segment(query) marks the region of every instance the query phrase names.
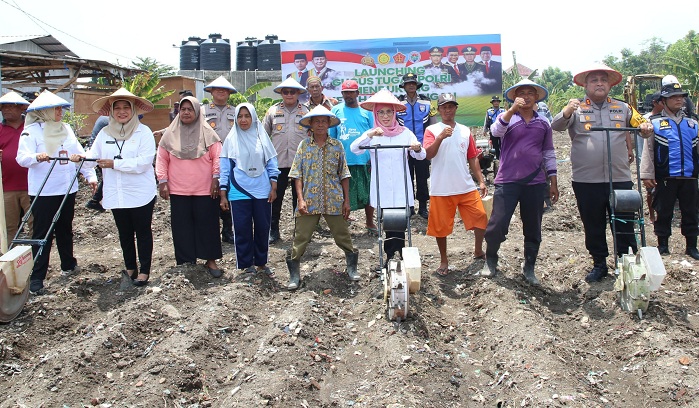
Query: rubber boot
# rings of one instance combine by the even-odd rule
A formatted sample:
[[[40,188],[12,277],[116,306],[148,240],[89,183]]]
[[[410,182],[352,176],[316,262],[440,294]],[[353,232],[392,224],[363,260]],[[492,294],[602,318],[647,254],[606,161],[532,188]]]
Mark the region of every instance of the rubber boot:
[[[289,285],[288,283],[287,289],[291,290],[295,290],[299,287],[300,283],[300,261],[296,260],[292,260],[291,258],[287,258],[286,261],[290,276]]]
[[[227,211],[221,210],[220,215],[222,222],[222,241],[233,244],[234,242],[234,237],[232,227],[232,219],[231,212]]]
[[[359,281],[360,277],[357,270],[358,260],[358,250],[354,249],[352,253],[346,253],[347,273],[351,281]]]
[[[593,257],[594,265],[591,271],[585,276],[585,281],[589,283],[594,282],[598,282],[608,275],[608,268],[606,262],[606,258],[598,257]]]
[[[670,254],[669,249],[669,245],[668,243],[669,239],[668,235],[663,237],[659,236],[657,238],[658,242],[658,246],[657,248],[660,255],[668,255]],[[695,249],[696,247],[696,237],[695,239]]]
[[[486,254],[486,260],[485,264],[483,268],[478,275],[485,277],[494,278],[497,276],[497,269],[498,257],[497,255],[493,256]]]
[[[536,260],[539,250],[539,244],[529,244],[525,243],[524,250],[525,261],[522,266],[522,270],[525,278],[528,283],[535,286],[541,285],[538,279],[535,275],[534,269]]]
[[[697,250],[697,237],[695,236],[693,237],[686,237],[686,249],[685,254],[696,260],[699,260],[699,250]]]

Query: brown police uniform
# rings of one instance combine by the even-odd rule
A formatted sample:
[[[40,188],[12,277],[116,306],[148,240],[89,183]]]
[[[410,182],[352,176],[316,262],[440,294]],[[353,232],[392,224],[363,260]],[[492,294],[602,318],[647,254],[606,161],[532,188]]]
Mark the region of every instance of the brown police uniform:
[[[204,112],[206,122],[216,131],[222,142],[223,142],[234,125],[235,121],[235,107],[227,104],[223,107],[220,107],[212,103],[206,105],[202,105]]]

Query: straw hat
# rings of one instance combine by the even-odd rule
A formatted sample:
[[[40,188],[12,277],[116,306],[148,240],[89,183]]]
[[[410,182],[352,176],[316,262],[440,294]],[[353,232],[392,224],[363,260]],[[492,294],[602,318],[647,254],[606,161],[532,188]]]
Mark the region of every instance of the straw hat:
[[[525,86],[529,86],[534,88],[537,92],[537,103],[547,98],[548,92],[544,87],[528,79],[523,79],[516,84],[509,88],[504,92],[505,97],[508,102],[514,102],[516,90],[520,87]]]
[[[3,95],[0,99],[0,104],[7,104],[24,105],[28,105],[31,104],[19,95],[16,92],[10,91]]]
[[[379,91],[373,95],[365,101],[359,104],[361,108],[369,111],[373,111],[375,104],[384,104],[393,105],[396,112],[401,111],[405,111],[406,109],[405,105],[400,102],[391,92],[384,88]]]
[[[55,94],[45,89],[27,108],[27,112],[44,109],[57,107],[61,107],[65,108],[70,106],[71,104],[67,101]]]
[[[275,93],[281,94],[282,88],[287,88],[294,89],[298,90],[300,95],[307,92],[307,91],[298,81],[291,77],[286,79],[276,87],[274,89]]]
[[[228,90],[233,94],[238,92],[229,81],[224,78],[223,76],[219,76],[219,77],[206,86],[204,87],[204,91],[210,92],[214,88],[220,88]]]
[[[136,96],[124,88],[119,89],[110,95],[102,97],[94,101],[91,106],[93,111],[103,116],[108,116],[115,101],[122,100],[131,101],[136,109],[137,114],[141,114],[151,112],[154,107],[152,103],[144,98]]]
[[[610,85],[614,86],[618,84],[622,81],[623,77],[621,73],[603,64],[595,64],[587,69],[580,72],[575,75],[573,79],[574,83],[580,86],[584,87],[585,85],[587,75],[591,73],[591,72],[600,71],[606,72],[608,75]]]
[[[338,126],[341,122],[339,118],[332,113],[326,108],[319,104],[318,106],[302,117],[302,118],[299,122],[300,125],[306,128],[310,128],[311,126],[310,122],[312,117],[326,116],[330,118],[330,128]]]

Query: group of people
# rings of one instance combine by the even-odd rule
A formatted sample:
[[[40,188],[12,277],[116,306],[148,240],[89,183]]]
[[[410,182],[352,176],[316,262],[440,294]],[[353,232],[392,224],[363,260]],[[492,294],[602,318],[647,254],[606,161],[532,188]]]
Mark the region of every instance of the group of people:
[[[279,225],[286,188],[291,187],[294,219],[291,250],[286,260],[289,273],[288,290],[301,286],[300,262],[322,215],[337,245],[345,253],[348,279],[359,281],[358,254],[349,232],[352,211],[364,210],[369,233],[375,233],[386,209],[415,207],[416,196],[420,215],[428,219],[427,234],[435,237],[441,261],[434,272],[441,277],[450,274],[447,244],[457,210],[467,230],[474,230],[473,259],[485,261],[479,275],[493,277],[498,275],[499,248],[506,239],[514,210],[519,205],[524,237],[523,278],[533,286],[540,283],[534,271],[540,245],[544,199],[558,200],[557,165],[551,130],[566,131],[570,134],[573,187],[585,234],[585,244],[594,262],[585,280],[598,282],[608,275],[606,229],[609,206],[609,166],[613,189],[632,189],[627,127],[636,127],[647,141],[640,163],[645,186],[654,190],[652,204],[658,215],[654,223],[660,252],[667,253],[674,203],[679,198],[687,255],[699,260],[697,206],[699,164],[697,122],[681,113],[686,93],[673,77],[665,81],[659,97],[663,107],[646,121],[626,103],[609,97],[610,88],[621,81],[621,73],[600,64],[575,75],[574,82],[585,89],[585,98],[572,100],[550,121],[537,108],[548,95],[546,88],[525,78],[503,93],[510,105],[490,117],[489,130],[500,142],[500,167],[494,182],[492,215],[488,218],[481,200],[488,192],[480,166],[474,137],[469,128],[456,122],[458,103],[454,94],[440,93],[436,104],[439,121],[428,100],[416,93],[422,85],[414,73],[405,74],[400,86],[407,92],[400,99],[383,89],[360,104],[357,81],[342,82],[343,103],[323,95],[323,82],[309,76],[306,88],[291,76],[273,89],[283,100],[269,108],[261,120],[252,104],[228,105],[226,100],[236,89],[221,76],[205,88],[214,96],[212,104],[203,105],[193,96],[182,97],[177,114],[168,128],[154,133],[139,121],[139,115],[153,110],[153,104],[122,89],[93,103],[93,110],[109,119],[86,152],[69,126],[60,121],[67,102],[46,90],[30,104],[12,92],[2,97],[3,177],[7,168],[15,175],[25,171],[27,200],[5,193],[11,211],[26,212],[29,201],[34,201],[32,239],[48,237],[34,266],[30,283],[32,293],[43,294],[51,243],[55,235],[63,273],[72,273],[79,269],[73,254],[72,225],[78,168],[93,189],[98,185],[94,167],[101,167],[104,187],[101,206],[112,211],[124,259],[123,275],[137,286],[147,285],[152,265],[153,238],[151,224],[156,195],[170,202],[173,241],[176,264],[195,264],[199,258],[214,279],[223,275],[216,261],[222,257],[221,240],[234,243],[238,270],[274,276],[268,264],[269,246],[281,239]],[[637,248],[630,213],[616,213],[615,226],[618,255]],[[383,265],[405,246],[405,232],[386,231]],[[612,162],[608,162],[606,133],[591,127],[609,127]],[[8,192],[25,187],[15,176],[5,185]],[[4,140],[17,140],[16,154]],[[67,195],[56,224],[51,222]],[[299,96],[309,92],[307,103],[300,103]],[[16,156],[16,165],[8,162],[8,154]],[[18,226],[16,217],[7,226]],[[19,119],[26,108],[26,120]]]

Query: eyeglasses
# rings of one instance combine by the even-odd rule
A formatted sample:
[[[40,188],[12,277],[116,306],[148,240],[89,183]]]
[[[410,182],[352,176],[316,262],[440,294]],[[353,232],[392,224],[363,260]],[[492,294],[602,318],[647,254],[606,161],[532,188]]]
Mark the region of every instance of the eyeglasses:
[[[377,110],[377,115],[382,116],[391,116],[395,113],[394,112],[393,110],[379,110],[378,112]]]
[[[298,92],[294,89],[282,89],[281,92],[284,95],[293,95],[297,93]]]

